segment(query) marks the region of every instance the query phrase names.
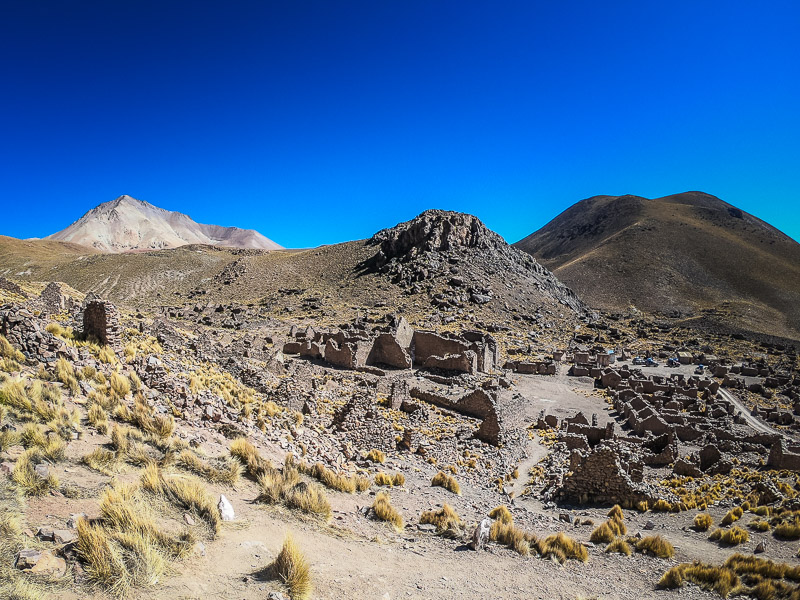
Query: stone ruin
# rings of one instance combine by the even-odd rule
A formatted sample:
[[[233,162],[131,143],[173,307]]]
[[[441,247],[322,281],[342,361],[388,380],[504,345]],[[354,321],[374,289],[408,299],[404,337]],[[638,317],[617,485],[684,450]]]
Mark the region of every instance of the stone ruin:
[[[87,338],[95,338],[102,344],[107,345],[118,353],[122,351],[122,329],[119,323],[119,317],[116,307],[110,302],[94,296],[90,296],[85,299],[83,314],[83,335]]]
[[[474,418],[481,419],[482,423],[475,434],[476,438],[489,444],[497,446],[504,442],[504,438],[508,431],[503,425],[503,420],[498,411],[498,399],[496,393],[492,393],[480,388],[471,391],[462,396],[449,396],[418,388],[411,388],[410,396],[428,403]]]
[[[65,341],[57,337],[46,330],[47,321],[36,316],[27,309],[15,307],[10,309],[0,310],[0,333],[15,347],[21,350],[26,357],[35,359],[47,363],[54,362],[61,357],[68,357],[73,360],[77,360],[77,350],[68,346]]]
[[[58,282],[49,282],[40,295],[36,303],[43,316],[62,313],[66,311],[71,311],[74,306],[74,301],[63,292],[62,284]]]
[[[320,360],[341,368],[366,370],[370,367],[388,367],[398,369],[423,368],[473,374],[490,372],[496,368],[499,356],[497,343],[491,335],[475,331],[465,331],[461,335],[443,334],[413,329],[403,317],[394,317],[388,326],[370,329],[362,322],[347,325],[335,331],[317,330],[309,326],[304,329],[293,326],[289,334],[290,340],[284,344],[282,352]]]
[[[654,502],[661,496],[654,488],[643,482],[643,465],[625,444],[615,441],[604,441],[590,451],[572,450],[570,457],[569,471],[555,491],[553,497],[564,502],[584,504],[617,504],[632,506],[641,501]]]
[[[4,277],[0,277],[0,290],[4,290],[20,296],[26,299],[28,296],[20,286],[14,282],[9,280]]]

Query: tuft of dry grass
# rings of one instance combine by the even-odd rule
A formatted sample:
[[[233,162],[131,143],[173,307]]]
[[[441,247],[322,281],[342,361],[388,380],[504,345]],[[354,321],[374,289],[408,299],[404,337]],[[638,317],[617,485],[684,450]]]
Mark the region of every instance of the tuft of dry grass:
[[[404,521],[401,514],[391,505],[391,498],[387,492],[379,492],[376,496],[375,502],[373,504],[372,509],[376,517],[381,520],[388,522],[393,525],[396,531],[402,531],[404,525]]]
[[[685,581],[693,583],[704,589],[717,592],[722,598],[727,598],[730,593],[740,585],[740,579],[733,570],[696,562],[694,563],[686,563],[673,567],[666,572],[659,581],[658,586],[667,589],[675,589],[681,587]]]
[[[741,518],[743,514],[743,511],[741,507],[736,507],[727,512],[726,514],[720,522],[722,526],[726,526],[730,525]]]
[[[619,504],[615,504],[612,508],[607,514],[607,517],[621,522],[624,520],[624,514]]]
[[[769,522],[757,518],[750,521],[747,525],[750,529],[757,531],[764,532],[769,531],[771,527]]]
[[[97,448],[81,458],[81,462],[87,466],[103,474],[110,475],[116,471],[118,466],[118,458],[116,453],[104,448]]]
[[[383,472],[376,473],[374,480],[375,484],[379,486],[392,486],[393,482],[392,477],[387,474]]]
[[[553,557],[562,563],[567,559],[578,560],[582,562],[588,561],[588,549],[580,543],[566,535],[565,533],[560,532],[550,536],[539,542],[538,546],[539,552],[543,557]]]
[[[747,531],[740,527],[736,526],[728,530],[717,529],[709,536],[709,540],[718,541],[723,544],[731,546],[735,546],[749,541],[749,535]]]
[[[200,458],[193,452],[189,450],[183,450],[178,456],[176,461],[177,466],[200,476],[211,483],[221,483],[232,486],[236,484],[244,471],[243,465],[237,460],[228,459],[222,468],[217,468],[207,463]]]
[[[510,522],[504,522],[498,519],[493,522],[490,530],[489,537],[490,541],[495,541],[508,547],[520,554],[527,557],[536,546],[538,542],[535,536],[516,527]]]
[[[205,521],[214,536],[219,534],[222,524],[221,516],[214,500],[206,490],[202,483],[196,480],[173,477],[165,478],[156,465],[151,464],[143,469],[140,481],[143,489],[156,495],[163,497],[174,505],[182,509],[192,511]]]
[[[650,509],[654,512],[670,512],[672,509],[672,505],[668,502],[660,498]]]
[[[263,472],[258,478],[258,483],[261,488],[261,492],[255,501],[271,504],[282,504],[291,509],[296,509],[307,514],[320,516],[327,520],[331,515],[331,507],[324,490],[318,485],[310,485],[300,480],[299,472],[294,468],[284,467],[282,473],[273,468]]]
[[[440,470],[434,477],[431,482],[431,486],[437,486],[442,487],[455,494],[460,495],[461,491],[460,486],[455,478]]]
[[[709,514],[705,513],[698,513],[694,519],[693,523],[693,527],[695,530],[703,532],[709,529],[713,523],[713,519]]]
[[[652,555],[659,558],[672,558],[674,555],[674,548],[670,542],[661,536],[655,535],[657,536],[647,536],[643,538],[636,543],[636,550],[643,553]]]
[[[231,455],[242,463],[248,476],[257,481],[262,474],[276,471],[271,462],[260,456],[256,448],[245,438],[238,438],[232,441],[229,451]]]
[[[32,405],[31,401],[28,397],[26,391],[23,381],[19,379],[10,379],[5,381],[0,389],[0,403],[11,408],[28,412],[32,412]]]
[[[288,588],[292,600],[307,600],[311,598],[312,588],[311,574],[309,564],[291,536],[287,535],[280,552],[273,563],[268,567],[268,571],[274,576],[280,579]]]
[[[790,521],[783,522],[776,525],[773,530],[773,534],[777,539],[786,540],[796,540],[800,539],[800,521],[796,517]]]
[[[506,505],[500,505],[492,509],[489,513],[489,517],[495,520],[499,521],[503,523],[509,524],[513,523],[513,519],[512,515],[510,511]]]
[[[445,503],[439,511],[426,511],[421,514],[419,523],[424,524],[430,524],[435,525],[437,534],[447,531],[456,532],[460,533],[464,526],[463,522],[453,508],[449,505]]]
[[[383,464],[387,460],[384,452],[380,450],[376,449],[372,449],[367,453],[365,458],[375,463]]]
[[[622,538],[617,539],[612,541],[605,549],[605,553],[617,553],[622,554],[626,556],[631,556],[632,552],[630,545]]]
[[[110,388],[114,395],[119,398],[123,398],[129,394],[131,390],[130,380],[124,375],[115,372],[111,374],[109,381]]]
[[[42,456],[40,448],[35,447],[25,451],[18,457],[15,465],[12,471],[11,478],[19,487],[24,494],[30,496],[43,496],[52,489],[57,489],[59,484],[57,477],[50,471],[46,477],[41,477],[34,469],[35,465],[41,463]]]
[[[611,522],[607,521],[603,523],[592,532],[590,536],[590,541],[593,543],[612,543],[616,537],[616,534],[609,524]]]

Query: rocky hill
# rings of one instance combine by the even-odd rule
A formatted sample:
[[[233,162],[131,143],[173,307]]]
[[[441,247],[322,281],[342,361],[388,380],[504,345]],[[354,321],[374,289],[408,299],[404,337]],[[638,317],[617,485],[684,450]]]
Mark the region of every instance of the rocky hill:
[[[624,310],[631,306],[653,313],[710,319],[718,324],[798,339],[800,335],[800,244],[763,221],[713,196],[698,191],[651,199],[634,196],[596,196],[577,203],[539,230],[514,245],[538,259],[593,307],[611,310]]]
[[[251,248],[268,250],[281,249],[279,245],[254,230],[199,224],[185,214],[159,208],[147,202],[124,195],[112,201],[104,203],[89,211],[66,229],[50,235],[45,239],[78,243],[101,251],[115,253],[146,250],[173,248],[189,244],[203,244],[239,248]]]

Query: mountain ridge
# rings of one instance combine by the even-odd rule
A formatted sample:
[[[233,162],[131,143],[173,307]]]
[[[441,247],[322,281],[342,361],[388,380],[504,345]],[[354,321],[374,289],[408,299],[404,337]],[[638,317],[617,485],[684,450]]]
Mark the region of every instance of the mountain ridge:
[[[266,250],[273,250],[283,248],[255,230],[197,223],[184,213],[164,209],[127,195],[123,195],[111,201],[103,203],[88,211],[66,228],[42,239],[73,242],[102,251],[114,253],[174,248],[190,244],[205,244],[236,248],[252,248]]]
[[[538,259],[591,306],[612,311],[625,310],[631,306],[655,313],[696,315],[702,311],[720,311],[733,323],[759,331],[773,328],[774,323],[785,333],[796,337],[800,326],[800,244],[768,223],[714,196],[701,192],[686,192],[652,199],[635,196],[595,196],[576,203],[535,232],[513,245]]]

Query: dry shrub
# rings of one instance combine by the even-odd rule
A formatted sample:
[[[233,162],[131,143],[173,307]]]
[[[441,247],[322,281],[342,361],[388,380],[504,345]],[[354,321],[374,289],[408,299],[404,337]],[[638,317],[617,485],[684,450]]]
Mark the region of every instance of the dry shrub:
[[[500,505],[492,509],[489,513],[489,517],[498,521],[508,524],[513,523],[513,519],[512,515],[510,511],[506,505]]]
[[[726,526],[730,525],[741,518],[743,511],[741,507],[736,507],[727,512],[726,514],[720,522],[722,526]]]
[[[264,471],[258,478],[258,483],[261,488],[261,492],[255,501],[271,504],[282,504],[291,509],[296,509],[308,514],[320,516],[327,520],[331,515],[331,507],[324,490],[318,485],[310,485],[302,481],[297,470],[286,466],[281,473],[273,468]]]
[[[276,471],[270,461],[260,456],[256,448],[245,438],[236,438],[231,444],[229,451],[232,456],[240,461],[245,467],[245,473],[254,480],[258,480],[260,476],[266,473]]]
[[[773,534],[777,539],[786,540],[796,540],[800,539],[800,521],[795,517],[792,521],[780,523],[774,527]]]
[[[20,351],[14,348],[13,346],[4,336],[0,335],[0,356],[19,362],[23,362],[25,359],[24,354]]]
[[[590,541],[593,543],[609,543],[613,542],[616,536],[615,532],[609,524],[610,520],[603,523],[593,531],[590,537]]]
[[[36,447],[41,448],[47,444],[47,437],[43,431],[39,427],[39,426],[33,423],[30,423],[25,426],[20,434],[20,439],[23,447],[28,448]]]
[[[310,475],[321,482],[327,487],[336,490],[348,493],[352,493],[356,491],[356,482],[354,477],[349,477],[345,475],[339,474],[330,469],[326,468],[322,463],[318,462],[310,469]]]
[[[376,474],[374,481],[376,485],[381,486],[392,486],[393,482],[392,478],[387,474],[383,472],[380,472]]]
[[[30,412],[32,409],[32,404],[27,395],[23,381],[18,379],[10,379],[5,381],[0,389],[0,403],[14,409]]]
[[[405,485],[405,480],[406,482],[405,476],[401,473],[398,472],[393,475],[393,486],[397,487],[401,487]]]
[[[395,508],[391,506],[391,500],[388,492],[379,492],[372,507],[373,512],[378,519],[388,522],[393,525],[396,531],[402,531],[404,524],[402,516]]]
[[[672,505],[668,502],[660,498],[650,509],[654,512],[670,512],[672,509]]]
[[[87,414],[88,421],[96,430],[102,434],[106,434],[108,431],[108,415],[102,406],[96,403],[92,403],[89,408]]]
[[[17,432],[10,430],[0,431],[0,453],[4,452],[13,446],[20,444],[21,440],[20,436]]]
[[[709,537],[710,540],[718,541],[723,544],[731,546],[735,546],[749,541],[749,536],[748,532],[740,527],[736,526],[728,530],[716,529]]]
[[[539,542],[538,546],[539,552],[544,558],[553,557],[562,563],[567,559],[572,559],[584,562],[588,561],[588,549],[580,543],[566,535],[565,533],[559,532],[558,534],[552,535]]]
[[[214,500],[206,490],[202,483],[196,480],[173,477],[166,479],[156,465],[149,465],[142,470],[141,483],[143,489],[156,495],[163,497],[172,504],[184,510],[191,511],[205,521],[214,536],[219,533],[222,523],[219,511]]]
[[[420,524],[430,524],[435,525],[437,534],[447,531],[456,532],[460,533],[464,526],[463,522],[453,508],[449,505],[445,503],[439,511],[426,511],[421,514],[420,519]]]
[[[693,583],[704,589],[714,591],[723,597],[727,597],[740,583],[739,577],[730,569],[694,562],[696,563],[685,563],[671,568],[663,575],[658,584],[660,588],[673,589],[680,588],[685,581]]]
[[[537,544],[537,540],[535,536],[518,528],[511,523],[504,522],[500,520],[495,520],[492,524],[489,535],[490,541],[495,541],[508,547],[520,554],[526,556],[530,554],[533,547]]]
[[[607,517],[621,522],[624,520],[624,514],[619,504],[615,504],[609,512],[608,511]]]
[[[365,458],[375,463],[383,464],[386,459],[385,453],[380,450],[376,449],[371,449],[367,454]]]
[[[647,536],[643,538],[636,543],[636,550],[660,558],[672,558],[674,555],[674,548],[669,541],[660,536],[656,535],[657,536]]]
[[[11,474],[12,481],[18,485],[20,489],[25,495],[32,496],[42,496],[48,493],[50,490],[58,488],[59,483],[57,477],[50,471],[46,477],[41,477],[34,469],[35,465],[42,462],[42,453],[41,449],[35,447],[27,450],[18,457]]]
[[[757,518],[750,521],[747,526],[755,531],[765,532],[770,530],[771,527],[768,521],[765,521]]]
[[[236,460],[227,460],[222,468],[217,468],[205,462],[194,453],[189,450],[184,450],[178,456],[175,463],[180,467],[188,471],[195,473],[211,483],[221,483],[232,486],[236,484],[243,472],[244,468],[241,463]]]
[[[713,519],[709,514],[705,513],[698,513],[694,519],[693,523],[693,527],[695,530],[703,532],[709,529],[713,523]]]
[[[605,553],[617,553],[622,554],[626,556],[631,556],[632,552],[630,545],[623,539],[619,538],[620,539],[613,540],[605,549]]]
[[[87,466],[103,474],[110,475],[118,468],[118,458],[115,452],[102,448],[97,448],[81,458],[81,462]]]
[[[288,588],[292,600],[307,600],[311,597],[312,587],[310,568],[304,556],[291,537],[287,534],[280,552],[268,569],[271,574],[281,580]]]
[[[434,477],[431,482],[431,486],[437,486],[442,487],[455,494],[460,495],[461,493],[460,486],[455,478],[441,471],[439,471]]]
[[[115,372],[110,375],[109,384],[112,391],[118,398],[123,398],[132,391],[129,379],[123,375]]]

